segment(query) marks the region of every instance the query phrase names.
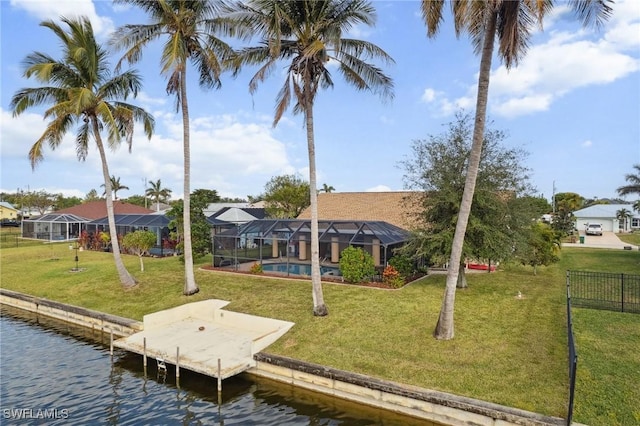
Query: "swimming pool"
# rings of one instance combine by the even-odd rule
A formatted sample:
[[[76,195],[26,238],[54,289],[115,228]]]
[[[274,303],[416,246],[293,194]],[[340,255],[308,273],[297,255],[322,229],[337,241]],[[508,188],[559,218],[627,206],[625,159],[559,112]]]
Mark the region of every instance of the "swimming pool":
[[[285,263],[268,263],[262,265],[263,271],[267,271],[285,273],[292,275],[311,276],[311,264]],[[338,267],[324,266],[320,266],[320,275],[341,276],[340,271]]]

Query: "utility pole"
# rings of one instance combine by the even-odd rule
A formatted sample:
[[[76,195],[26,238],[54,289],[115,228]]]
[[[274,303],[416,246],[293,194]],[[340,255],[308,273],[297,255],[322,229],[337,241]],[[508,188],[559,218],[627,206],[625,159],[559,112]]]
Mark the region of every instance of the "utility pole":
[[[556,191],[555,180],[553,181],[552,192],[552,204],[553,214],[555,215],[556,210],[556,206],[555,191]]]

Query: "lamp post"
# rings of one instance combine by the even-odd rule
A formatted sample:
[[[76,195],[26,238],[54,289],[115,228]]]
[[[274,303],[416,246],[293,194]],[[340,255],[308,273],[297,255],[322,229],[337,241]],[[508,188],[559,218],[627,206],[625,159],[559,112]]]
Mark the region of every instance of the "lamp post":
[[[72,271],[77,272],[79,271],[79,264],[78,266],[79,260],[78,254],[79,246],[79,242],[76,240],[73,245],[70,245],[69,248],[75,250],[75,255],[74,259],[75,263],[75,268],[72,269]]]

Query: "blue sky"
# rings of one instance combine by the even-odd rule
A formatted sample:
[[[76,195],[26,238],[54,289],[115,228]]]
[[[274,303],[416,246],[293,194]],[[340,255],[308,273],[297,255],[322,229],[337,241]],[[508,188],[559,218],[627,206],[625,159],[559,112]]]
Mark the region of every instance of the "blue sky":
[[[599,31],[582,29],[561,2],[532,41],[529,53],[517,68],[507,71],[497,59],[493,62],[490,92],[489,117],[495,127],[509,132],[505,146],[522,148],[530,153],[525,164],[532,169],[532,181],[539,193],[550,199],[555,184],[555,192],[576,192],[587,198],[616,197],[616,188],[625,184],[624,177],[640,159],[640,1],[616,1],[613,18]],[[460,108],[473,112],[479,60],[466,37],[456,39],[448,15],[437,39],[428,39],[419,12],[419,1],[375,1],[378,18],[376,27],[357,27],[350,36],[375,42],[394,58],[396,64],[382,67],[395,82],[395,99],[385,103],[372,93],[357,92],[334,71],[335,87],[318,94],[315,111],[318,182],[334,186],[338,192],[404,190],[402,161],[408,158],[412,141],[441,133]],[[297,173],[308,179],[308,159],[302,117],[287,113],[276,128],[272,128],[275,95],[283,82],[283,73],[276,70],[252,97],[247,88],[253,71],[247,68],[237,79],[224,74],[220,91],[201,91],[193,73],[188,83],[192,139],[192,188],[216,189],[222,196],[241,197],[259,194],[273,175]],[[93,188],[101,193],[102,177],[97,150],[93,149],[83,164],[76,159],[72,133],[56,151],[46,150],[44,161],[33,172],[27,159],[28,150],[46,127],[40,110],[31,110],[14,119],[9,108],[10,99],[17,89],[36,85],[22,77],[21,60],[35,49],[60,58],[60,49],[50,31],[38,25],[42,20],[82,14],[89,17],[100,40],[107,40],[112,29],[127,23],[146,23],[146,18],[140,11],[103,1],[76,0],[58,1],[4,0],[0,2],[1,24],[1,92],[0,119],[1,161],[0,190],[7,192],[30,189],[83,197]],[[151,47],[136,66],[144,78],[144,90],[134,102],[155,115],[157,131],[150,142],[139,131],[131,153],[124,147],[107,155],[111,173],[131,189],[118,192],[120,198],[144,193],[145,181],[161,179],[177,199],[182,196],[182,156],[181,117],[174,112],[174,101],[165,94],[165,81],[159,74],[158,44]],[[114,63],[121,57],[115,52],[110,62]]]

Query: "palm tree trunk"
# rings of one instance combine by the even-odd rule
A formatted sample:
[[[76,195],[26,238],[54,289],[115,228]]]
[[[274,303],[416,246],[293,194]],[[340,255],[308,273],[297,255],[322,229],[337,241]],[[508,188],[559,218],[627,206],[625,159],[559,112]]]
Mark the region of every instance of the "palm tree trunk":
[[[462,255],[464,240],[472,203],[482,150],[487,108],[491,66],[496,30],[497,12],[489,6],[485,36],[481,58],[478,82],[478,89],[474,128],[472,145],[466,179],[452,246],[447,275],[445,292],[438,321],[434,333],[435,338],[441,340],[451,340],[454,336],[454,307],[456,286],[459,273],[458,269]]]
[[[99,128],[96,120],[92,119],[93,132],[100,156],[105,186],[105,190],[107,214],[114,260],[121,284],[128,288],[136,285],[136,281],[126,268],[123,262],[120,250],[115,219],[110,176],[104,148],[101,138]]]
[[[195,280],[193,262],[193,257],[191,233],[190,198],[190,141],[189,118],[186,84],[186,63],[181,71],[180,98],[183,120],[183,140],[184,162],[184,192],[183,215],[183,237],[185,270],[185,278],[183,294],[188,296],[200,292]]]
[[[317,193],[316,171],[315,158],[314,127],[313,116],[313,103],[306,97],[305,113],[309,161],[309,179],[310,197],[311,219],[311,276],[312,284],[313,312],[314,316],[324,316],[328,315],[328,309],[324,301],[320,271],[319,250],[318,216]],[[307,89],[310,86],[306,85]]]

